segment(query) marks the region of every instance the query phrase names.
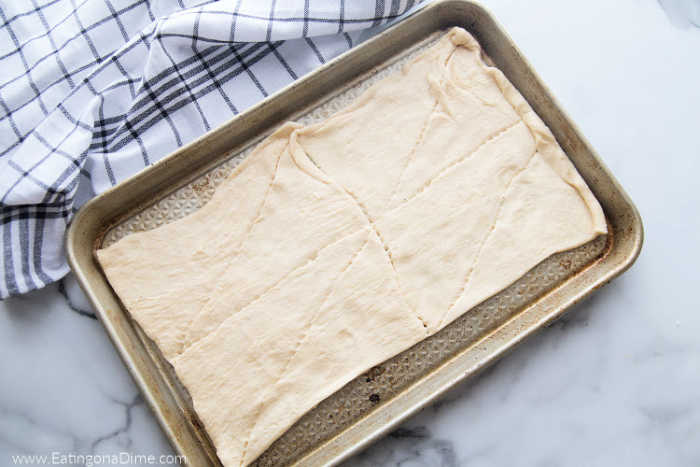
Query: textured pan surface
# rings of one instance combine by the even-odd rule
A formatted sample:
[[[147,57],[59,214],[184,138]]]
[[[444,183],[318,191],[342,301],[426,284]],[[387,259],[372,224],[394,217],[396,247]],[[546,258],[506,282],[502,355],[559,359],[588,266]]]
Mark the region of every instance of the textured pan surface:
[[[299,420],[257,460],[257,465],[280,465],[296,462],[310,466],[339,460],[368,443],[457,382],[485,367],[529,334],[560,315],[570,305],[630,266],[641,246],[641,222],[632,204],[546,91],[500,29],[482,9],[470,2],[450,1],[431,6],[351,53],[368,73],[356,77],[327,67],[324,71],[333,81],[318,92],[325,97],[321,104],[304,99],[304,107],[287,106],[288,116],[274,116],[274,108],[267,110],[263,104],[170,157],[126,183],[90,202],[75,219],[68,236],[68,259],[126,363],[177,451],[187,456],[191,466],[217,462],[214,451],[192,408],[189,398],[154,345],[129,318],[91,257],[95,248],[108,245],[133,232],[151,229],[196,211],[208,201],[217,186],[275,124],[291,118],[306,124],[324,119],[351,102],[371,84],[400,68],[408,60],[437,40],[446,26],[460,25],[475,35],[497,66],[502,69],[549,126],[603,205],[611,233],[569,252],[560,253],[542,262],[510,287],[470,311],[438,333],[352,381]],[[237,138],[227,138],[221,133],[246,124],[265,128]],[[148,174],[163,181],[146,189],[137,184],[149,182]],[[295,91],[293,87],[270,100],[282,100]],[[301,81],[314,81],[319,72]],[[187,166],[198,161],[199,165],[192,169]]]

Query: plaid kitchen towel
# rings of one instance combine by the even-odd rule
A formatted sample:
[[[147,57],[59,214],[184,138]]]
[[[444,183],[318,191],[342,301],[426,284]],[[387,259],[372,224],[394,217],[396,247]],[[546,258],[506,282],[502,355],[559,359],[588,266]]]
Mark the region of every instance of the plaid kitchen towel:
[[[387,23],[408,13],[418,1],[410,0],[234,0],[208,2],[184,0],[159,1],[137,0],[6,0],[0,3],[0,240],[0,299],[37,289],[64,276],[68,271],[63,251],[63,236],[73,214],[82,203],[211,129],[372,34]]]

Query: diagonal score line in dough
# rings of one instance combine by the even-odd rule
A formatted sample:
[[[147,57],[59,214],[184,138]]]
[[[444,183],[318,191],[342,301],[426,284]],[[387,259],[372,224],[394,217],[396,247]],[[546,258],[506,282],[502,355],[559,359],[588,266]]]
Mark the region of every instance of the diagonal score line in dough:
[[[370,215],[363,203],[358,199],[356,195],[339,183],[334,180],[331,176],[319,167],[319,170],[324,173],[326,177],[330,180],[345,193],[347,197],[353,201],[365,218],[369,226],[373,231],[379,241],[391,267],[399,289],[403,296],[403,289],[399,275],[396,269],[389,245],[385,241],[381,233],[378,229],[374,220]],[[428,327],[426,323],[416,310],[411,310],[421,322],[424,327]],[[299,145],[300,148],[306,157],[316,165],[303,147]],[[407,305],[411,308],[410,304],[406,301]]]
[[[432,118],[439,104],[439,100],[437,98],[422,127],[417,139],[410,149],[406,162],[398,178],[393,187],[392,192],[386,207],[390,207],[395,198],[402,183],[406,172],[414,160],[417,149],[424,141],[425,134]]]
[[[371,217],[364,206],[353,193],[341,186],[341,187],[346,193],[356,204],[366,218],[367,221],[372,230],[379,241],[392,269],[396,281],[400,291],[401,291],[403,297],[403,287],[401,283],[400,277],[396,269],[389,245],[384,239],[375,222]],[[418,313],[418,311],[413,308],[407,300],[406,302],[410,309],[411,307],[413,312],[422,323],[423,327],[427,327],[427,324],[424,320]]]
[[[529,111],[535,114],[549,134],[543,137],[541,130],[539,131],[531,125],[523,115],[527,112],[522,112],[509,96],[510,92],[514,91],[523,97],[501,70],[484,62],[482,46],[476,44],[481,54],[478,61],[479,66],[485,71],[498,88],[504,99],[519,116],[535,140],[538,147],[541,141],[547,144],[554,144],[559,146],[555,136],[550,133],[546,125],[541,121],[539,116],[532,108],[526,100],[525,103],[528,104]],[[578,193],[580,197],[584,198],[584,203],[592,219],[595,217],[589,204],[581,194],[581,188],[566,177],[556,171],[561,179]],[[573,161],[565,152],[564,154],[567,160],[573,165]],[[496,78],[498,76],[502,77],[503,81]]]
[[[265,193],[259,207],[240,240],[235,251],[240,252],[257,222],[258,222],[267,202],[268,197],[276,180],[281,159],[288,146],[281,151],[276,160],[272,176],[270,178],[270,182],[266,189]],[[213,293],[201,307],[197,313],[189,322],[186,328],[186,334],[185,339],[189,338],[189,329],[194,321],[211,302]],[[224,273],[219,276],[215,288],[219,286],[226,276],[233,262],[238,257],[233,254],[228,261],[224,269]],[[183,342],[182,348],[178,354],[182,354],[193,344],[200,339],[189,343]]]
[[[292,362],[307,339],[309,334],[309,330],[320,315],[329,298],[331,297],[337,284],[365,248],[369,242],[369,236],[353,255],[352,254],[347,264],[340,270],[331,283],[321,303],[304,328],[304,332],[295,346],[293,351],[280,372],[276,380],[268,389],[269,390],[275,387],[281,380]],[[243,452],[240,465],[243,466],[248,449],[249,443],[257,425],[263,409],[262,405],[256,414],[254,422],[244,444]],[[266,396],[268,392],[265,392],[262,399]]]
[[[471,87],[466,87],[462,85],[457,85],[457,87],[460,91],[468,94],[475,100],[479,101],[483,104],[490,107],[495,106],[494,102],[487,100],[482,96],[478,95]],[[505,99],[508,104],[512,107],[511,103]]]
[[[409,152],[406,163],[405,163],[397,180],[393,187],[391,195],[386,207],[390,207],[394,200],[403,181],[406,172],[415,159],[415,155],[418,148],[423,143],[427,129],[434,114],[439,106],[440,102],[439,97],[436,97],[433,106],[424,123],[415,142],[412,146]],[[456,48],[455,46],[447,57],[443,66],[447,66],[447,65],[454,55]]]
[[[227,321],[233,316],[245,310],[249,307],[265,297],[275,289],[282,282],[296,272],[314,263],[319,257],[322,252],[364,229],[367,229],[367,226],[363,226],[344,235],[332,241],[310,254],[306,261],[297,265],[258,295],[242,306],[236,312],[230,314],[226,319],[205,335],[190,343],[191,344],[178,355],[184,354],[187,349],[214,333]]]
[[[483,250],[487,242],[491,235],[495,230],[497,224],[500,219],[506,199],[514,180],[524,172],[528,168],[538,152],[535,150],[523,167],[514,174],[510,179],[504,190],[498,206],[494,220],[486,234],[483,238],[466,276],[464,283],[453,301],[448,307],[438,324],[437,329],[440,329],[445,320],[464,294],[475,270]]]
[[[524,123],[521,118],[504,128],[500,129],[489,136],[473,150],[461,157],[449,163],[437,174],[425,182],[421,188],[405,199],[398,205],[384,213],[380,218],[384,218],[389,214],[399,209],[406,204],[411,201],[424,192],[437,180],[441,178],[456,166],[460,164],[478,152],[482,147],[499,138],[512,129],[520,123]]]
[[[487,76],[489,77],[499,90],[503,98],[518,116],[522,122],[531,134],[536,143],[542,139],[540,135],[529,125],[524,116],[524,114],[512,100],[509,96],[509,94],[501,81],[494,76],[500,75],[511,88],[519,93],[519,92],[512,84],[502,71],[496,67],[487,64],[484,60],[484,52],[480,44],[477,41],[476,46],[479,53],[477,63],[480,68],[485,71]],[[533,111],[530,106],[530,110]]]

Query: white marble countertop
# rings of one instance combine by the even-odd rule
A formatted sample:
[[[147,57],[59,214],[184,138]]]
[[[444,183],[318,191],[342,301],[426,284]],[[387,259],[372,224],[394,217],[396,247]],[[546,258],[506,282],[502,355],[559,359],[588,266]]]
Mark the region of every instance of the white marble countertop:
[[[644,220],[647,241],[634,268],[576,308],[569,317],[540,333],[479,378],[462,385],[371,448],[347,462],[348,466],[596,466],[601,465],[670,466],[700,466],[700,303],[696,265],[700,264],[700,35],[700,0],[598,0],[585,2],[484,0],[610,167],[636,203]],[[0,465],[11,465],[13,454],[82,453],[172,454],[171,448],[138,393],[101,326],[69,277],[60,285],[0,303]]]

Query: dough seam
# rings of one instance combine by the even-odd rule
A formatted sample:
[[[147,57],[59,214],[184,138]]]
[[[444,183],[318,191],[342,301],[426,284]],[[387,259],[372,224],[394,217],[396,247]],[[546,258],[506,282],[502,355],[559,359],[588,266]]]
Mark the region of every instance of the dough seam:
[[[386,206],[391,206],[401,186],[406,172],[415,158],[415,155],[419,146],[423,143],[426,131],[430,124],[430,122],[439,105],[439,101],[437,98],[434,104],[419,133],[419,135],[408,154],[407,160],[395,184],[388,202]]]
[[[518,176],[526,171],[538,153],[536,149],[524,165],[509,181],[504,190],[498,206],[496,214],[490,227],[483,239],[479,247],[466,276],[464,283],[454,300],[449,306],[438,323],[436,329],[440,330],[444,322],[466,291],[472,276],[481,256],[483,250],[491,235],[495,230],[497,224],[501,217],[504,205],[511,187]]]
[[[351,266],[357,258],[366,247],[369,242],[369,236],[356,252],[350,258],[348,262],[338,273],[330,285],[329,288],[317,310],[312,316],[304,328],[304,333],[295,346],[292,353],[285,363],[276,380],[268,389],[276,387],[284,376],[291,363],[297,355],[299,350],[308,337],[310,329],[320,314],[328,300],[335,290],[337,283]],[[244,444],[240,467],[244,464],[250,440],[258,424],[260,416],[263,410],[262,404],[258,411],[257,411],[254,422]]]
[[[589,196],[590,189],[580,175],[570,159],[563,151],[551,131],[541,119],[529,103],[515,87],[500,69],[485,63],[483,56],[483,49],[477,40],[464,31],[454,29],[447,33],[455,48],[461,46],[469,50],[474,50],[478,52],[477,64],[495,83],[505,100],[522,120],[533,136],[537,147],[541,145],[548,149],[553,149],[561,153],[574,171],[573,175],[570,170],[561,171],[561,167],[556,167],[542,151],[542,156],[545,161],[563,181],[569,185],[578,193],[587,209],[595,230],[601,233],[605,232],[607,224],[601,212],[594,212],[592,208],[594,204]],[[445,68],[447,78],[461,89],[466,89],[459,81],[451,77]]]
[[[267,203],[268,198],[278,174],[280,162],[285,150],[288,150],[289,144],[287,143],[285,149],[280,152],[275,163],[275,166],[268,186],[258,209],[255,215],[241,238],[235,251],[239,253],[247,241],[254,227],[259,221],[263,211]],[[208,297],[206,301],[199,310],[192,318],[188,324],[187,328],[187,332],[183,346],[178,353],[178,355],[183,353],[192,345],[202,339],[202,337],[193,341],[189,342],[189,329],[195,320],[201,315],[202,311],[211,302],[212,298]],[[215,289],[219,286],[223,279],[228,273],[232,263],[238,257],[233,255],[227,263],[223,273],[218,279]]]
[[[322,252],[353,235],[367,228],[367,225],[346,234],[341,237],[330,242],[311,254],[308,260],[296,266],[270,286],[243,306],[237,311],[232,313],[214,328],[207,333],[191,343],[187,348],[173,358],[175,359],[183,355],[186,351],[196,344],[200,342],[216,332],[223,324],[237,314],[243,311],[265,297],[274,290],[277,286],[296,272],[314,263],[319,257]]]
[[[392,270],[403,300],[413,313],[420,321],[424,328],[428,327],[426,322],[420,315],[417,310],[413,308],[405,297],[401,283],[400,277],[396,269],[389,245],[384,239],[376,224],[375,220],[371,216],[362,202],[357,197],[354,193],[336,181],[328,174],[324,170],[317,166],[320,171],[337,187],[344,192],[349,199],[353,201],[364,217],[368,225],[373,231],[386,255]],[[313,163],[312,159],[301,145],[296,145],[306,158]]]
[[[491,142],[496,140],[520,123],[524,123],[520,118],[513,123],[505,127],[498,130],[488,137],[473,150],[461,157],[449,163],[438,173],[425,182],[421,188],[405,199],[398,205],[390,209],[383,214],[380,219],[397,210],[423,193],[437,180],[441,178],[452,169],[472,156],[479,151],[482,147]]]

